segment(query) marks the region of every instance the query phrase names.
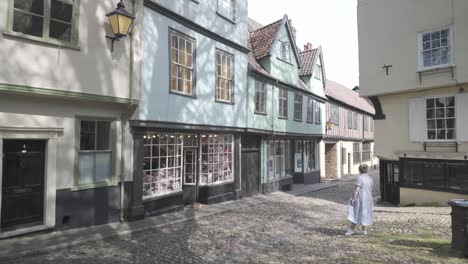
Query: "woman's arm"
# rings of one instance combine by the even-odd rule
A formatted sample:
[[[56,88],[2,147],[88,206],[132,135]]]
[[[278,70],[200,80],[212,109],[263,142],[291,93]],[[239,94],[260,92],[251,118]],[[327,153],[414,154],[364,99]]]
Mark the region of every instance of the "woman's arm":
[[[356,184],[353,192],[352,195],[352,200],[351,202],[353,206],[355,205],[358,193],[359,193],[361,187],[357,185]]]

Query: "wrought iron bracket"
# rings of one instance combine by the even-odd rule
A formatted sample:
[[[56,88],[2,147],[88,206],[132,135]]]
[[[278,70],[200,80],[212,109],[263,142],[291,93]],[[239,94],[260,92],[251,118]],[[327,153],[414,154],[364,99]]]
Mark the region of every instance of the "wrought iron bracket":
[[[114,50],[114,43],[115,41],[119,41],[121,37],[119,36],[109,37],[111,36],[106,36],[106,38],[111,40],[111,52],[115,51]]]

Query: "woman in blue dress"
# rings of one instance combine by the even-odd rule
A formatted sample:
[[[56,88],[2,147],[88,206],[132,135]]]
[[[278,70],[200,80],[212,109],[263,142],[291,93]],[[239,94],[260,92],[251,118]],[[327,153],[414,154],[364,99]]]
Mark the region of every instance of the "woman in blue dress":
[[[362,226],[362,234],[367,235],[366,227],[373,225],[373,195],[372,197],[373,180],[367,173],[369,167],[365,164],[361,164],[359,167],[359,171],[361,174],[357,176],[354,190],[350,197],[348,209],[348,214],[347,219],[351,222],[350,227],[346,233],[349,236],[355,233],[356,224]]]

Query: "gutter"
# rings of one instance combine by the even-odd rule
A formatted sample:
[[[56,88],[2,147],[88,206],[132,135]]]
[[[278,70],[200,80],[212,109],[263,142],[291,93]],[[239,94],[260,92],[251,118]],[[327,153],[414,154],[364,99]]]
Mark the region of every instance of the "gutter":
[[[129,68],[129,94],[128,107],[126,111],[122,114],[121,119],[121,158],[120,189],[120,222],[124,222],[125,208],[124,202],[125,194],[124,186],[125,184],[125,165],[126,161],[125,156],[126,132],[126,127],[129,123],[127,122],[135,108],[133,97],[133,92],[134,84],[133,86],[134,78],[134,39],[133,32],[129,32],[130,42],[130,48],[129,61],[130,59]],[[137,0],[132,0],[132,9],[134,14],[136,14],[137,7]]]

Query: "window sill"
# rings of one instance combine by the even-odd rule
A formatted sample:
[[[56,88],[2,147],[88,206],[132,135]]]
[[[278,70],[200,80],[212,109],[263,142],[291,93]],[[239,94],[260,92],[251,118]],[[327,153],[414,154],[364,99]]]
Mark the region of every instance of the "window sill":
[[[419,69],[417,72],[420,73],[436,72],[438,71],[451,69],[457,66],[450,64],[448,65],[444,65],[438,66]]]
[[[72,192],[77,191],[81,191],[91,189],[101,188],[108,187],[115,187],[119,184],[116,182],[100,182],[102,183],[98,183],[82,185],[75,186],[72,188],[71,189]]]
[[[254,114],[260,115],[267,116],[268,114],[264,112],[259,112],[255,111]]]
[[[234,105],[234,102],[224,101],[216,99],[215,98],[215,102],[218,103],[230,105]]]
[[[282,116],[278,117],[278,119],[287,120],[288,120],[288,117],[280,117]]]
[[[234,183],[234,180],[229,180],[231,181],[224,181],[215,183],[205,184],[199,184],[199,187],[203,187],[210,188],[226,184]]]
[[[74,50],[79,51],[81,50],[79,46],[74,44],[61,42],[57,40],[50,39],[46,39],[38,37],[28,35],[21,33],[10,31],[4,31],[3,34],[7,36],[29,40],[35,42],[41,43],[62,48],[62,47],[65,48]]]
[[[169,88],[169,93],[175,95],[187,97],[193,99],[197,99],[196,95],[194,94],[188,94],[174,91],[170,89]],[[192,88],[193,90],[193,87]]]
[[[302,119],[294,119],[294,121],[299,122],[303,122]]]
[[[278,60],[283,62],[292,66],[296,66],[293,64],[291,63],[293,62],[289,62],[279,57],[277,57]]]
[[[234,25],[237,23],[233,20],[229,18],[228,18],[220,13],[218,12],[216,12],[217,15],[227,21]]]

